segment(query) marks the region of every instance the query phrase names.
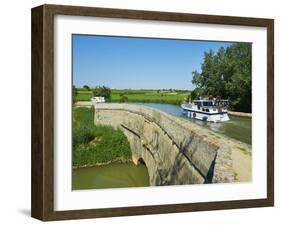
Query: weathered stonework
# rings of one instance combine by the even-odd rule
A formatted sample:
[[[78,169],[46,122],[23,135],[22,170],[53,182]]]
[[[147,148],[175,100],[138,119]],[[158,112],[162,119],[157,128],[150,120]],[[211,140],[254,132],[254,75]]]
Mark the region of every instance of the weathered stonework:
[[[141,160],[147,165],[151,185],[189,184],[230,182],[237,181],[237,173],[233,167],[231,154],[233,149],[242,147],[250,152],[250,146],[234,140],[228,139],[217,134],[213,135],[210,131],[185,120],[167,114],[158,110],[138,105],[126,104],[95,104],[95,123],[98,125],[109,125],[122,130],[128,139],[132,152],[132,159],[136,165]]]

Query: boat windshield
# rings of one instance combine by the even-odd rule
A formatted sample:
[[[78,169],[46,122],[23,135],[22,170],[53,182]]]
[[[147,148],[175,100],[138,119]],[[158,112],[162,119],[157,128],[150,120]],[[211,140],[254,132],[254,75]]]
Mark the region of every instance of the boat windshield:
[[[213,102],[211,101],[204,101],[203,104],[203,106],[208,107],[206,106],[211,106],[209,107],[213,106]]]

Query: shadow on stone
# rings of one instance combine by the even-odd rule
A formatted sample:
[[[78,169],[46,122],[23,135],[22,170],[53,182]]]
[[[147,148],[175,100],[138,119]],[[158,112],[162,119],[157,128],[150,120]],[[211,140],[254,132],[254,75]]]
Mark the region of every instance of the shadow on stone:
[[[212,162],[212,163],[208,171],[206,178],[204,182],[204,184],[207,184],[212,183],[214,172],[215,163],[216,157]]]

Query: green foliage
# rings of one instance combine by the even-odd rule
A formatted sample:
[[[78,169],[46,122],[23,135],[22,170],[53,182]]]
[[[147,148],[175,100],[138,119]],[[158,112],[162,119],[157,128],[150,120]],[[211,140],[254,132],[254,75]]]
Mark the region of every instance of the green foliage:
[[[183,90],[173,90],[172,92],[169,90],[112,90],[111,101],[114,102],[123,102],[122,97],[124,94],[128,98],[127,102],[144,102],[163,103],[179,105],[190,95],[189,91]]]
[[[173,90],[172,92],[168,90],[133,90],[125,89],[121,90],[113,89],[111,91],[111,96],[110,101],[113,102],[145,102],[164,103],[171,104],[180,105],[184,100],[189,98],[190,92],[186,90]],[[89,101],[93,95],[93,93],[89,91],[82,90],[78,90],[77,96],[76,97],[76,101]]]
[[[77,94],[75,97],[75,100],[78,101],[91,101],[89,100],[93,97],[93,93],[90,91],[79,91],[78,89]]]
[[[201,66],[201,73],[194,70],[193,75],[192,83],[196,85],[196,89],[191,94],[193,99],[201,95],[207,95],[220,96],[226,99],[227,97],[230,101],[230,106],[233,110],[245,112],[251,112],[251,100],[252,96],[251,91],[251,44],[241,43],[234,44],[226,48],[220,48],[216,54],[212,50],[204,53],[204,60]]]
[[[93,90],[93,95],[96,96],[101,96],[105,98],[107,100],[105,101],[110,101],[111,97],[111,89],[107,87],[103,86],[97,86],[99,87],[95,87]]]
[[[96,126],[94,123],[94,109],[84,108],[74,108],[73,113],[73,166],[93,165],[99,163],[103,163],[111,161],[115,159],[131,159],[131,152],[129,144],[127,139],[120,129],[117,130],[109,126]]]
[[[82,143],[87,143],[95,138],[95,136],[92,130],[94,123],[93,117],[93,112],[88,109],[84,108],[75,108],[73,112],[73,145],[74,147]]]
[[[128,97],[122,94],[120,96],[120,102],[128,102]]]
[[[190,96],[192,100],[193,100],[199,97],[200,96],[204,95],[205,93],[204,94],[204,89],[200,88],[195,88],[192,92],[191,90]]]
[[[84,85],[83,88],[88,91],[90,91],[90,87],[88,85]]]

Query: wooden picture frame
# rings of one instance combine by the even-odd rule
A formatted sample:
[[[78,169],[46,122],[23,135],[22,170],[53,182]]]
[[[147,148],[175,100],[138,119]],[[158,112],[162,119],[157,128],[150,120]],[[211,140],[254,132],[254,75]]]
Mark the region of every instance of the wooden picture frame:
[[[120,216],[182,212],[243,208],[273,206],[274,204],[274,19],[269,19],[253,18],[222,16],[176,13],[130,10],[120,9],[98,8],[55,5],[43,5],[32,9],[32,118],[32,188],[31,213],[32,217],[45,221],[54,220],[76,219]],[[62,15],[132,19],[161,21],[198,23],[224,25],[233,25],[263,27],[267,29],[267,160],[267,198],[263,199],[256,199],[192,203],[183,203],[164,205],[142,206],[114,208],[82,209],[63,211],[54,211],[54,140],[53,136],[54,130],[54,15]]]

